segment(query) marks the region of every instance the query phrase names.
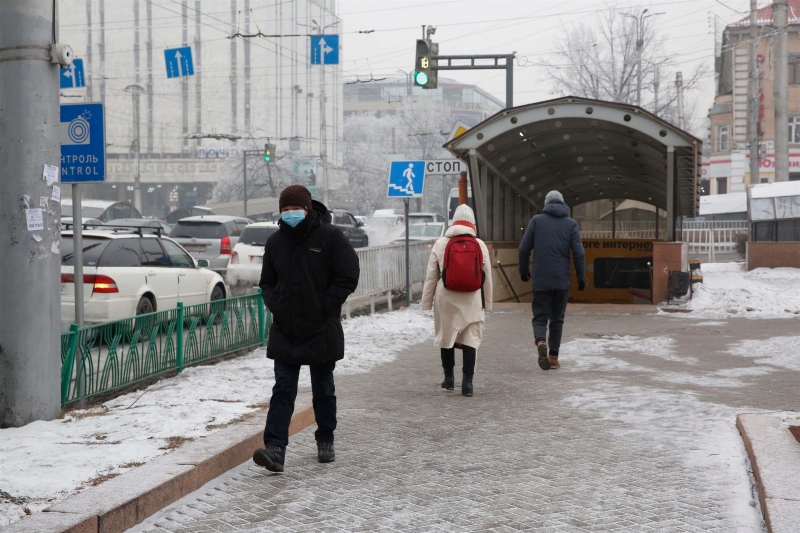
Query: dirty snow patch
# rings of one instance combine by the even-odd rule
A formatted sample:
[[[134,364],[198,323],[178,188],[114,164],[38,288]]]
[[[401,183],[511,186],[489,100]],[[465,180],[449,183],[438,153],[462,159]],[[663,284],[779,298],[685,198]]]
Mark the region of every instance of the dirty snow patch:
[[[800,336],[782,336],[759,340],[743,340],[733,346],[727,353],[743,357],[753,358],[755,364],[784,368],[800,372]]]

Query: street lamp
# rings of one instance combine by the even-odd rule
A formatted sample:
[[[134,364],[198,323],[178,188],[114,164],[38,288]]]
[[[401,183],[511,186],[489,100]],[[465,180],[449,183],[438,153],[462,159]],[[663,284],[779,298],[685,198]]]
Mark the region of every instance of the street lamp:
[[[142,204],[139,163],[140,145],[140,102],[139,95],[147,92],[143,87],[134,84],[126,87],[123,91],[132,93],[132,103],[134,120],[133,129],[133,138],[132,146],[134,154],[134,204],[137,210],[142,211]]]
[[[412,81],[413,71],[409,72],[407,72],[401,69],[398,69],[397,72],[405,74],[407,86],[406,87],[406,91],[409,96],[412,94]]]
[[[636,22],[636,29],[637,73],[637,88],[636,105],[641,107],[642,66],[642,52],[643,46],[642,23],[648,18],[665,14],[664,12],[646,14],[650,10],[646,8],[638,15],[627,14],[623,13],[622,16],[628,17],[634,19]]]

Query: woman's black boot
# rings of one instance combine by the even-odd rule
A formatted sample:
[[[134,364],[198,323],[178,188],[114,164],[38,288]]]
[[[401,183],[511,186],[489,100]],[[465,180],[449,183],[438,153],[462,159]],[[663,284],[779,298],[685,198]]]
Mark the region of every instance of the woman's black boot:
[[[469,373],[465,372],[463,373],[461,389],[462,387],[462,395],[469,397],[473,396],[473,385],[472,381],[474,373]]]
[[[453,371],[454,370],[450,369],[449,375],[446,369],[445,374],[444,380],[440,386],[448,391],[454,391],[454,376]]]

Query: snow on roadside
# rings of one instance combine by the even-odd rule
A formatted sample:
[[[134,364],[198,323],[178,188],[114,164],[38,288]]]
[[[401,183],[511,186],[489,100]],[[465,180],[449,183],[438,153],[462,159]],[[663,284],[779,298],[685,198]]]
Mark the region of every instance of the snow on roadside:
[[[758,318],[800,318],[800,269],[790,268],[761,268],[746,272],[742,263],[710,263],[700,265],[703,276],[703,283],[695,284],[692,299],[685,304],[685,308],[691,311],[685,318],[728,318],[735,317]]]
[[[763,373],[769,372],[771,367],[777,367],[800,371],[800,336],[782,336],[759,340],[743,340],[734,345],[728,352],[737,356],[753,358],[755,363],[761,365],[771,365],[766,367],[759,367]],[[773,372],[778,368],[772,368]]]
[[[622,422],[615,431],[632,439],[652,439],[658,446],[680,451],[679,455],[690,471],[699,473],[704,479],[710,493],[721,496],[728,505],[730,515],[735,521],[739,532],[762,532],[761,517],[751,476],[748,456],[735,424],[735,416],[742,409],[700,401],[691,391],[669,392],[655,388],[615,386],[609,388],[608,383],[597,382],[594,386],[569,397],[565,401],[570,407],[594,411],[603,419]]]
[[[675,340],[668,336],[642,337],[631,335],[602,335],[597,338],[581,338],[563,344],[559,352],[567,358],[573,359],[578,367],[593,366],[599,362],[601,369],[612,370],[624,369],[629,370],[647,370],[612,357],[608,357],[609,354],[624,352],[633,352],[670,361],[679,362],[686,364],[697,364],[697,358],[680,356],[675,353]]]
[[[201,438],[264,407],[269,400],[274,379],[272,364],[262,347],[247,355],[215,364],[188,368],[179,376],[157,382],[146,389],[121,396],[94,408],[70,411],[59,420],[34,422],[23,427],[0,430],[0,528],[25,516],[24,508],[37,512],[78,491],[86,489],[110,476],[115,477],[179,446],[186,439]],[[355,318],[343,321],[347,356],[336,365],[336,374],[353,374],[366,372],[379,363],[391,361],[405,348],[430,338],[433,333],[433,315],[413,308],[389,313]],[[300,386],[311,384],[306,366],[301,373]]]

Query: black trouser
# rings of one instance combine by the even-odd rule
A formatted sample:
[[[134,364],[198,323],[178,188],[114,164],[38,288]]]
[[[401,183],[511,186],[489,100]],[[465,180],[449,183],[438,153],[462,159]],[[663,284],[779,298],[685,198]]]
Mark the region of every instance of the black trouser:
[[[532,323],[536,342],[548,340],[549,350],[549,355],[558,356],[561,342],[564,319],[568,300],[569,290],[551,290],[547,291],[534,291],[532,304],[533,318]],[[549,322],[549,340],[547,336],[548,320]]]
[[[288,364],[275,359],[274,364],[275,384],[273,388],[264,434],[264,442],[266,446],[277,446],[284,447],[288,446],[289,429],[297,395],[300,366]],[[320,442],[333,442],[333,433],[337,426],[335,389],[333,373],[335,362],[310,365],[310,371],[313,399],[313,408],[318,428],[315,433],[316,440]]]
[[[476,349],[467,345],[463,345],[463,365],[462,369],[463,373],[471,374],[474,373],[476,361]],[[453,372],[455,364],[455,347],[450,348],[441,348],[441,353],[442,365],[446,376],[453,375]]]

